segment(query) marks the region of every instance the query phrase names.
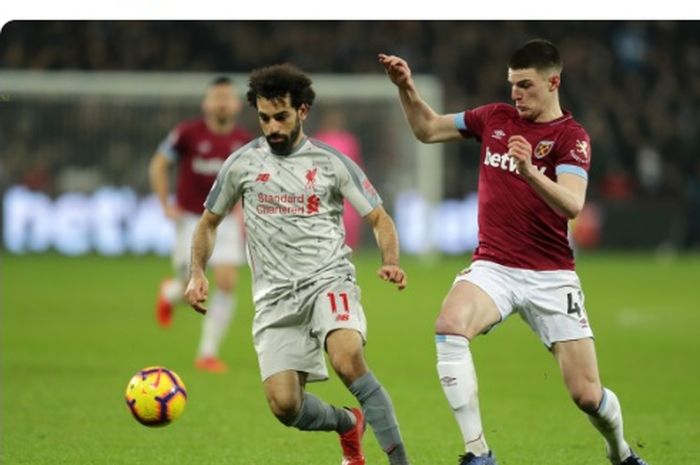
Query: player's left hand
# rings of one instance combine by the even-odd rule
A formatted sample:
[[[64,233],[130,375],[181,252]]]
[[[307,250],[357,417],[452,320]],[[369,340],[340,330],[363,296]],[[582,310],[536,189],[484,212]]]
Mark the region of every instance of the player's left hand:
[[[407,283],[407,277],[405,272],[400,266],[396,265],[382,265],[377,274],[382,280],[391,282],[397,284],[398,289],[402,290],[406,287]]]
[[[518,171],[522,176],[526,177],[530,175],[534,167],[532,163],[532,146],[522,135],[513,135],[508,140],[508,154],[515,159]]]

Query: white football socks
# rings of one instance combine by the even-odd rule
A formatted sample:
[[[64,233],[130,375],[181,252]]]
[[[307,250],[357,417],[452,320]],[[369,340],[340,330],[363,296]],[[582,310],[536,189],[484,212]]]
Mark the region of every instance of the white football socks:
[[[211,299],[210,305],[203,321],[201,338],[198,353],[199,357],[217,356],[222,341],[228,329],[234,313],[235,299],[233,293],[225,293],[216,289]]]
[[[451,407],[462,434],[466,451],[479,455],[488,453],[489,449],[484,436],[479,409],[477,378],[467,338],[461,336],[437,334],[436,338],[437,356],[437,370],[444,393]]]
[[[606,442],[608,456],[613,464],[617,464],[625,460],[631,455],[631,451],[623,436],[623,422],[621,409],[619,401],[616,395],[608,389],[604,387],[603,392],[603,397],[597,412],[593,415],[587,415],[590,421],[603,436]]]

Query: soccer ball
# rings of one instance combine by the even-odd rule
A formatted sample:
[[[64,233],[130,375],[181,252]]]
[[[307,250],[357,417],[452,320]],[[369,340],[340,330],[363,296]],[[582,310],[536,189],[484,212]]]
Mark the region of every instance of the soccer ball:
[[[150,427],[167,425],[176,419],[183,413],[187,399],[186,388],[179,376],[173,371],[163,367],[148,367],[141,370],[132,377],[127,386],[125,397],[127,405],[135,419],[144,425]]]

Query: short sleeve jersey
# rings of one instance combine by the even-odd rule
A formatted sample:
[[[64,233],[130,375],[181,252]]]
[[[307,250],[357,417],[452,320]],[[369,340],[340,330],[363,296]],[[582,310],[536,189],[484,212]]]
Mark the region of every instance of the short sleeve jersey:
[[[345,233],[342,221],[343,200],[347,198],[360,215],[365,216],[382,203],[381,199],[365,174],[352,160],[331,147],[317,140],[306,138],[287,156],[278,156],[273,153],[264,137],[260,137],[237,151],[226,160],[205,203],[206,208],[215,214],[224,215],[238,199],[242,199],[250,266],[253,272],[255,301],[269,293],[304,285],[325,274],[354,275],[355,270],[349,259],[352,250],[345,244]]]
[[[177,204],[184,210],[199,215],[203,212],[203,203],[225,159],[232,153],[250,141],[252,137],[248,132],[240,128],[236,128],[229,132],[222,134],[215,133],[210,130],[203,119],[183,122],[171,131],[158,147],[158,151],[164,154],[168,159],[177,164],[178,172],[175,191]]]
[[[561,173],[570,173],[587,179],[591,158],[590,139],[583,127],[575,121],[567,110],[562,117],[546,123],[531,122],[520,118],[514,106],[503,104],[490,104],[455,114],[455,124],[464,137],[473,137],[481,142],[480,165],[478,187],[478,222],[479,226],[478,245],[473,256],[473,260],[487,260],[511,267],[536,270],[574,269],[574,259],[567,235],[568,220],[554,211],[517,172],[515,160],[508,155],[508,138],[514,135],[523,135],[533,147],[532,164],[554,182]]]

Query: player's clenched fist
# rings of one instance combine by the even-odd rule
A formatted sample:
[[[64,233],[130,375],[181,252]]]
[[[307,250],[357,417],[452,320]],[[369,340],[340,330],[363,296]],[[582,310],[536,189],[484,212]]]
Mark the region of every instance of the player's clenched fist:
[[[516,160],[518,172],[524,175],[528,175],[533,166],[531,161],[532,153],[532,146],[522,135],[513,135],[508,140],[508,154]]]
[[[383,280],[391,282],[397,284],[398,289],[402,290],[406,287],[407,283],[407,278],[406,274],[400,266],[394,265],[383,265],[378,271],[378,276]]]

